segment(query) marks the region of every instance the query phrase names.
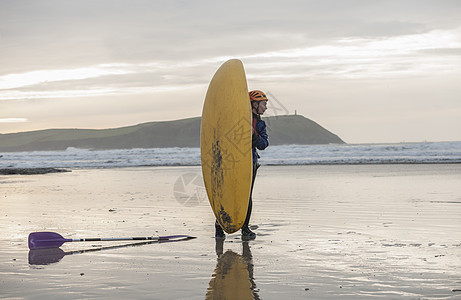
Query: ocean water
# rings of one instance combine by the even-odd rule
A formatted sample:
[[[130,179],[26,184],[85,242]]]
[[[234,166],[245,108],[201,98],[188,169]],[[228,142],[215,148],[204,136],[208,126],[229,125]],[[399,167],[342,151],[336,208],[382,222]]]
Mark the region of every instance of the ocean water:
[[[422,142],[418,143],[359,144],[302,145],[272,146],[261,152],[261,165],[306,165],[329,164],[408,164],[431,163],[461,163],[461,142]],[[69,168],[103,168],[153,166],[200,166],[200,148],[163,148],[141,149],[99,150],[68,148],[64,151],[44,151],[0,153],[0,168],[31,168],[46,167]]]

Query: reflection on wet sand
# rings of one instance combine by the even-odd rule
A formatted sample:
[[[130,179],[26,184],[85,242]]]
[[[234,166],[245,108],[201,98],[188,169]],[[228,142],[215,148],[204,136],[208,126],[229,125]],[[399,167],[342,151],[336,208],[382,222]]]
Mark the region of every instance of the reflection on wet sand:
[[[249,243],[244,241],[242,242],[243,248],[242,255],[236,253],[231,250],[227,250],[224,254],[223,249],[224,239],[216,239],[216,253],[218,257],[217,265],[210,281],[206,296],[206,299],[260,299],[256,287],[253,274],[254,267]]]

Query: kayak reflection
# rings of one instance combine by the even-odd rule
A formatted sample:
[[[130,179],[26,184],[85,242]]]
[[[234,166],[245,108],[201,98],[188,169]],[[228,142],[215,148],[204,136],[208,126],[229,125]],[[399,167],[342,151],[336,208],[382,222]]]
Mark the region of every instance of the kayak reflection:
[[[66,252],[60,248],[56,248],[38,249],[30,250],[28,256],[28,261],[30,265],[47,265],[59,262],[64,257],[67,255],[82,254],[82,253],[95,252],[99,251],[116,249],[130,247],[135,247],[144,245],[165,243],[170,242],[178,242],[192,239],[195,237],[187,237],[182,239],[174,240],[161,240],[142,242],[120,245],[105,247],[94,248],[74,251],[70,251]]]
[[[227,250],[223,255],[223,239],[216,239],[216,253],[218,257],[217,265],[210,281],[206,296],[206,299],[260,299],[257,293],[256,285],[254,281],[253,272],[254,268],[251,251],[248,242],[242,242],[243,248],[242,255],[237,254],[231,250]]]

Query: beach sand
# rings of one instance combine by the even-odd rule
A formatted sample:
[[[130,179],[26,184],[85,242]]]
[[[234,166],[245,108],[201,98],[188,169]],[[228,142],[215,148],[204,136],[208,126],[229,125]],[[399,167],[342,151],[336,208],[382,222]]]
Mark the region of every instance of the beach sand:
[[[214,219],[202,184],[200,167],[157,167],[110,169],[84,169],[60,174],[0,176],[0,298],[13,299],[222,299],[347,299],[373,298],[396,299],[452,299],[461,298],[461,164],[447,165],[346,165],[324,166],[262,166],[256,179],[251,224],[258,235],[255,241],[242,242],[239,234],[228,235],[224,243],[214,240]],[[136,246],[106,248],[126,244],[122,242],[65,243],[58,251],[28,251],[27,235],[35,231],[55,231],[67,238],[144,236],[185,234],[198,237],[192,240],[164,243],[146,243]]]

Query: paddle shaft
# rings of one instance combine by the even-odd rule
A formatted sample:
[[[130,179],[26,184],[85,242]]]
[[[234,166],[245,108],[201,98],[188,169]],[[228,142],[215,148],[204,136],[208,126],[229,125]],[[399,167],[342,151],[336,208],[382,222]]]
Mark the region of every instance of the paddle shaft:
[[[171,238],[172,237],[128,237],[124,238],[89,238],[71,239],[67,239],[71,242],[81,242],[100,241],[121,241],[136,240],[134,241],[143,240],[159,240]]]

